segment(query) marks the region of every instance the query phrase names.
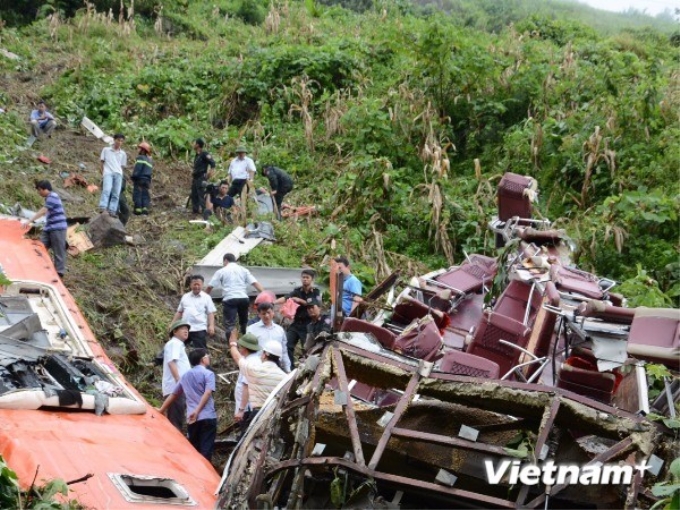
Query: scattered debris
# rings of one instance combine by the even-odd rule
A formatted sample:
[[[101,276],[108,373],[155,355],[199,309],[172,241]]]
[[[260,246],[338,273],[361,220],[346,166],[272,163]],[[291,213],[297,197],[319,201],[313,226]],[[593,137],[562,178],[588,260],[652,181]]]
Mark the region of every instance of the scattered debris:
[[[0,55],[2,55],[7,58],[11,60],[15,60],[16,61],[21,60],[21,57],[14,53],[7,50],[3,48],[0,48]]]
[[[111,136],[107,135],[92,121],[88,117],[83,117],[81,124],[83,127],[97,138],[102,139],[105,143],[109,144],[113,144],[113,139]]]
[[[79,174],[75,174],[71,173],[65,178],[64,183],[64,187],[68,188],[77,185],[85,187],[89,190],[89,186],[87,180],[83,176]]]
[[[75,223],[75,224],[67,228],[67,242],[69,246],[68,253],[73,256],[77,256],[80,254],[93,248],[94,246],[87,233],[79,227],[81,227],[79,223]]]
[[[36,158],[36,159],[41,162],[45,164],[51,164],[51,160],[45,156],[43,155],[41,155]]]

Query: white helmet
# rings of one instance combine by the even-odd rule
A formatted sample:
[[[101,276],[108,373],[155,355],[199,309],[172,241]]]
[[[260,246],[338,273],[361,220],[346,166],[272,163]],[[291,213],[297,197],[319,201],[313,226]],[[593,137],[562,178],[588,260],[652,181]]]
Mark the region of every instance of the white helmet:
[[[282,357],[282,347],[281,343],[274,340],[268,340],[263,347],[263,351],[269,354],[276,356],[280,358]]]

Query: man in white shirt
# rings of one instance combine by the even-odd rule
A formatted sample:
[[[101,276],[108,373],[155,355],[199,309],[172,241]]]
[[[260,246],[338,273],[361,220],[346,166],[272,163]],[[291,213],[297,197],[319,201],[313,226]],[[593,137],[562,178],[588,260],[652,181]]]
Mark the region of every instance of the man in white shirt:
[[[248,318],[249,298],[247,292],[248,286],[251,285],[260,292],[264,291],[263,287],[247,269],[237,264],[235,256],[229,252],[223,256],[224,267],[217,271],[204,291],[209,295],[214,287],[219,287],[223,289],[222,299],[224,327],[227,341],[236,325],[236,318],[238,317],[241,334],[245,334]]]
[[[172,321],[176,321],[181,318],[187,321],[190,325],[190,329],[187,344],[192,345],[196,348],[207,348],[207,336],[213,337],[215,330],[214,322],[216,309],[212,299],[207,293],[203,292],[204,277],[200,275],[192,275],[190,278],[190,285],[191,291],[182,296],[175,315]]]
[[[253,180],[256,172],[256,168],[253,160],[246,156],[247,151],[242,145],[236,148],[236,156],[231,162],[229,168],[229,175],[230,185],[228,195],[232,197],[240,196],[241,192],[246,183],[250,184]]]
[[[162,391],[164,400],[172,393],[177,383],[184,374],[191,369],[190,363],[185,348],[185,342],[188,340],[190,324],[186,321],[180,320],[172,323],[168,331],[170,339],[166,343],[164,347],[163,356],[164,360],[163,364]],[[175,427],[183,433],[186,421],[186,404],[183,396],[179,396],[167,409],[167,414],[168,418]]]
[[[281,367],[287,374],[291,369],[291,365],[287,348],[287,339],[286,334],[283,328],[273,322],[274,314],[274,306],[270,303],[260,303],[257,310],[260,321],[248,326],[246,332],[254,335],[257,339],[260,347],[264,347],[265,344],[272,341],[280,344],[282,348],[281,363]]]
[[[114,135],[114,143],[112,147],[105,147],[102,151],[100,158],[102,165],[102,173],[103,177],[102,190],[99,205],[100,212],[105,212],[107,209],[111,217],[117,218],[118,213],[120,196],[123,180],[123,170],[127,165],[127,155],[122,149],[122,144],[126,136],[119,133]]]

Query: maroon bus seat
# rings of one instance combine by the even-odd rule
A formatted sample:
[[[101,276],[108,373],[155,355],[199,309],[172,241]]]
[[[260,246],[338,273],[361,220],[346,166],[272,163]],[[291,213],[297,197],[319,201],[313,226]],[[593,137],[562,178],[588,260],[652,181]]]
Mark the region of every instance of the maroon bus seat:
[[[578,307],[578,314],[587,317],[598,318],[608,322],[623,324],[631,324],[635,314],[635,308],[624,308],[617,306],[607,305],[605,302],[596,300],[588,300],[581,303]]]
[[[477,265],[479,264],[466,263],[435,277],[434,280],[448,287],[465,294],[482,291],[485,284],[491,282],[495,275],[496,270],[495,266]]]
[[[520,218],[528,219],[532,217],[531,201],[525,191],[535,186],[535,180],[530,177],[512,173],[507,171],[503,176],[499,184],[497,193],[498,197],[498,213],[500,221],[506,221],[516,216]]]
[[[591,350],[582,347],[578,347],[571,350],[570,355],[561,366],[558,376],[557,386],[605,403],[610,404],[619,384],[623,377],[618,371],[599,372],[597,368],[597,360]]]
[[[494,312],[485,312],[485,317],[481,322],[479,328],[476,333],[466,352],[492,361],[498,364],[501,374],[505,374],[517,364],[521,351],[499,341],[504,340],[523,348],[526,346],[531,330],[520,321]]]
[[[552,264],[550,271],[550,275],[551,279],[555,284],[558,290],[566,292],[574,292],[589,298],[599,300],[604,298],[604,292],[600,286],[598,277],[590,273],[578,269],[565,267],[558,264]]]
[[[433,360],[437,355],[442,345],[442,339],[437,326],[432,316],[428,315],[422,318],[414,320],[395,340],[393,347],[394,351],[404,355],[428,361]]]
[[[402,296],[399,301],[394,307],[393,315],[390,321],[399,325],[406,326],[410,324],[416,319],[420,319],[428,315],[432,316],[439,329],[443,330],[450,321],[442,311],[432,307],[414,298],[407,296]]]
[[[500,370],[498,364],[482,357],[454,350],[447,350],[439,363],[438,370],[442,372],[457,375],[494,379],[498,379]]]
[[[512,318],[522,323],[526,314],[527,305],[531,306],[528,318],[527,324],[531,325],[538,309],[541,305],[541,299],[540,291],[536,288],[531,292],[532,286],[524,282],[517,280],[513,280],[507,286],[498,299],[492,312]],[[529,304],[529,297],[531,293],[531,301]]]
[[[660,363],[676,369],[680,369],[680,309],[652,308],[640,307],[635,310],[635,314],[632,322],[627,346],[628,354],[635,358],[656,363]]]
[[[394,345],[394,342],[397,337],[394,333],[382,327],[365,320],[349,317],[343,320],[340,330],[342,332],[353,332],[368,333],[374,336],[379,343],[385,348],[392,349]]]

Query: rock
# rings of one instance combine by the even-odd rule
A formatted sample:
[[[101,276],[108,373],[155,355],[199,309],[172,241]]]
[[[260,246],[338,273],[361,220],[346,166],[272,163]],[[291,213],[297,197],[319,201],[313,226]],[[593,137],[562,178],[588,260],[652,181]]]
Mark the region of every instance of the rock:
[[[61,188],[55,188],[54,192],[55,191],[64,202],[71,203],[82,203],[85,201],[84,198],[76,196],[68,192]]]
[[[125,228],[119,219],[111,217],[106,213],[102,213],[91,220],[87,225],[88,234],[95,248],[104,248],[118,245],[125,244],[127,234]]]

